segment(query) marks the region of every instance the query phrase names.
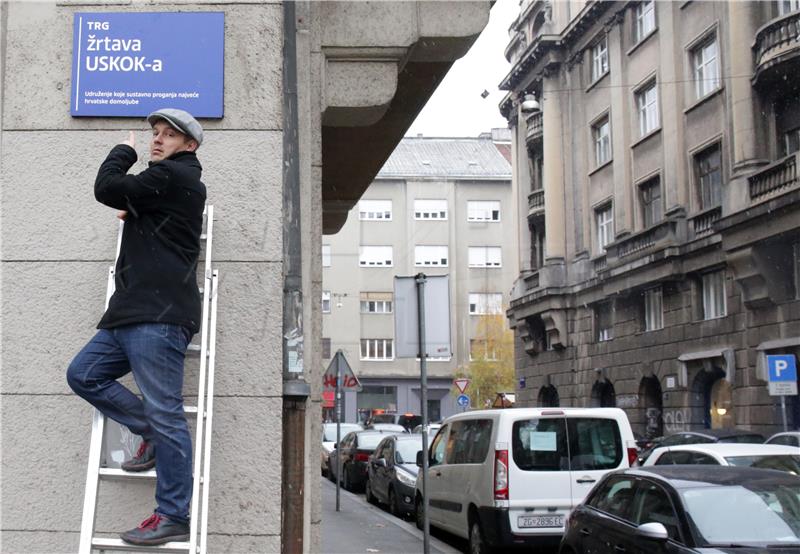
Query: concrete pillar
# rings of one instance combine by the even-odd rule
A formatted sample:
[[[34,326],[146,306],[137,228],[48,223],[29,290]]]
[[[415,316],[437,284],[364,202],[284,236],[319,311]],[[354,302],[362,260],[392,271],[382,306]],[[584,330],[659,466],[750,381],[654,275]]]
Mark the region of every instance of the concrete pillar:
[[[563,151],[562,100],[559,91],[559,72],[554,72],[543,78],[543,96],[542,100],[543,122],[543,176],[544,186],[546,247],[547,259],[563,263],[566,254],[565,201],[563,162]]]
[[[531,191],[531,177],[529,168],[530,162],[526,142],[527,127],[524,116],[518,115],[512,125],[512,197],[517,198],[517,222],[515,226],[517,233],[519,268],[523,273],[532,269],[533,265],[531,258],[531,234],[527,226],[528,204],[528,196]]]
[[[734,174],[741,173],[762,162],[758,157],[758,132],[755,119],[755,107],[756,95],[749,78],[740,77],[753,75],[753,57],[751,45],[757,29],[759,7],[757,2],[729,2],[728,6],[729,12],[729,43],[730,75],[737,77],[726,81],[730,89],[730,102],[733,126],[732,145],[733,158],[732,163]]]

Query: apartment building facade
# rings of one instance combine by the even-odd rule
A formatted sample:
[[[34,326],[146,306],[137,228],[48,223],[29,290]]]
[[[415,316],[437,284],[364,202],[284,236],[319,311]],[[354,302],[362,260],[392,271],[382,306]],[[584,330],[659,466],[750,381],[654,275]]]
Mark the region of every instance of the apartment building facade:
[[[432,422],[462,410],[456,406],[452,380],[457,369],[469,365],[471,352],[481,349],[480,315],[499,314],[508,306],[510,288],[518,272],[514,247],[517,224],[511,188],[510,139],[507,129],[498,129],[475,138],[404,138],[350,213],[342,229],[335,235],[323,236],[322,264],[323,360],[324,365],[341,349],[362,385],[362,392],[350,391],[344,394],[344,421],[364,421],[373,410],[421,414],[419,359],[395,357],[394,306],[394,276],[431,275],[449,275],[452,355],[428,359],[428,414]],[[332,394],[323,402],[323,419],[335,419]]]
[[[768,355],[797,356],[800,345],[800,249],[800,185],[796,172],[800,133],[800,42],[800,2],[571,1],[532,0],[523,2],[505,53],[513,67],[500,86],[509,92],[500,107],[512,127],[514,183],[521,227],[520,266],[508,316],[515,330],[518,401],[531,406],[618,406],[626,409],[636,431],[650,436],[696,428],[741,426],[766,433],[779,430],[783,421],[780,398],[768,393]],[[786,398],[787,427],[800,428],[800,402],[795,395]]]

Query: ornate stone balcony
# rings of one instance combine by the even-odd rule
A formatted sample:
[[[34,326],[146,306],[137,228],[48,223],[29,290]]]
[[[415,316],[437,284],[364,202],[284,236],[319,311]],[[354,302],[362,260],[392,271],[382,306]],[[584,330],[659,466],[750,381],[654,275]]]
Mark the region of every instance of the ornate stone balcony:
[[[709,234],[713,232],[713,224],[721,218],[722,210],[721,206],[716,206],[689,217],[689,227],[692,232],[694,237],[697,238]]]
[[[545,210],[544,191],[542,188],[531,192],[528,196],[528,200],[529,210],[528,215],[529,217],[543,215]]]
[[[685,240],[685,218],[681,215],[664,220],[642,231],[620,239],[611,244],[607,248],[607,262],[609,267],[613,267],[627,263],[669,246],[677,246]]]
[[[772,82],[780,83],[784,76],[794,74],[800,69],[800,11],[795,11],[770,21],[757,31],[755,43],[753,47],[755,67],[753,78],[753,84],[768,86]]]
[[[770,164],[748,178],[749,186],[749,193],[751,204],[756,204],[779,195],[796,188],[800,185],[798,178],[797,165],[798,152]]]
[[[542,139],[543,135],[543,120],[541,111],[536,111],[526,117],[527,126],[526,137],[526,142],[530,143]]]

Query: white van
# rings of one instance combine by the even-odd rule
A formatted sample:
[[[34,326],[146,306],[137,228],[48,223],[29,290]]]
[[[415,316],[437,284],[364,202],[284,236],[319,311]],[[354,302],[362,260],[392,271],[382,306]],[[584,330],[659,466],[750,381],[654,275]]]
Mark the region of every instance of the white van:
[[[431,443],[428,456],[427,488],[430,524],[470,540],[471,553],[487,552],[497,547],[557,543],[564,532],[564,521],[571,509],[584,499],[595,483],[609,471],[630,467],[637,455],[634,436],[625,412],[617,408],[514,408],[467,412],[447,418]],[[422,527],[422,479],[418,477],[416,487],[417,526]]]

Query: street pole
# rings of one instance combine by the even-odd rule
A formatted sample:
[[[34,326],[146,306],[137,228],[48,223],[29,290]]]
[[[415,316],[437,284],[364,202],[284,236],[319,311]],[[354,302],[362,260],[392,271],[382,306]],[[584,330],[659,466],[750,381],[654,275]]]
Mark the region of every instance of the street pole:
[[[414,279],[417,286],[419,342],[419,351],[421,375],[421,410],[423,431],[422,436],[422,448],[423,456],[422,475],[423,517],[423,554],[430,554],[430,535],[428,511],[429,502],[427,492],[428,456],[428,422],[427,389],[426,355],[425,334],[424,288],[427,279],[425,273],[418,273]]]
[[[784,432],[788,431],[787,418],[786,410],[785,395],[781,395],[781,406],[783,425],[783,430]]]
[[[337,355],[336,360],[336,384],[335,393],[336,429],[336,436],[337,440],[336,445],[336,511],[340,512],[340,444],[341,438],[340,433],[341,411],[341,357]]]

